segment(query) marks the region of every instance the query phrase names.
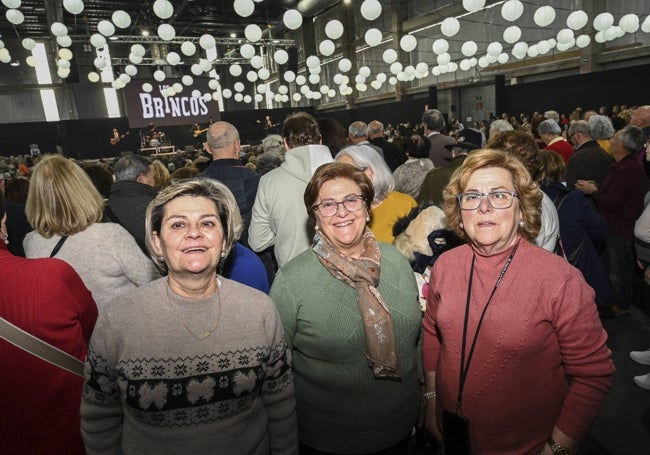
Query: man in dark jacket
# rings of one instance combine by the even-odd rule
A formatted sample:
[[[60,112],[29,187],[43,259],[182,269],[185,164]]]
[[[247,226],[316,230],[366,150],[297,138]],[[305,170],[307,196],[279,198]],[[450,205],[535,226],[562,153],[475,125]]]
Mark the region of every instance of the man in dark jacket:
[[[385,139],[384,135],[385,133],[384,126],[381,122],[374,120],[368,124],[368,136],[370,144],[374,145],[382,149],[385,162],[386,162],[392,172],[407,160],[405,153],[400,150],[397,146]]]
[[[120,224],[133,236],[140,247],[147,256],[149,255],[145,245],[145,215],[148,203],[156,197],[157,191],[154,187],[154,172],[153,167],[147,159],[138,155],[127,155],[117,161],[114,168],[115,182],[111,187],[105,215],[109,220]]]
[[[248,247],[248,228],[250,224],[253,204],[255,200],[260,177],[250,169],[245,167],[239,159],[241,146],[239,132],[233,125],[227,122],[219,121],[210,126],[207,133],[206,151],[212,155],[213,160],[208,167],[200,176],[212,178],[221,181],[232,191],[237,202],[244,224],[242,234],[239,241]]]

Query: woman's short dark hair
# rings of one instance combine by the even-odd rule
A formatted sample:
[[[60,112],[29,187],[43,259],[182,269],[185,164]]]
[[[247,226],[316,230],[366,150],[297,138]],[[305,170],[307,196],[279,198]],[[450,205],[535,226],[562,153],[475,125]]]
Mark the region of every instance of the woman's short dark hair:
[[[313,116],[305,112],[299,112],[286,118],[283,125],[282,135],[290,149],[305,145],[318,144],[321,142],[321,135],[318,124]]]
[[[429,138],[419,134],[414,134],[410,136],[407,146],[407,152],[410,157],[417,158],[425,158],[429,157],[430,149],[431,144]]]
[[[559,153],[549,150],[540,150],[539,154],[540,160],[540,170],[539,181],[545,183],[560,183],[564,181],[566,166],[562,157]]]
[[[367,211],[369,212],[369,206],[374,198],[374,191],[372,183],[365,173],[358,168],[350,164],[337,162],[323,164],[318,168],[312,177],[307,186],[304,193],[304,202],[309,217],[315,224],[316,220],[314,207],[319,196],[322,185],[328,181],[341,178],[350,180],[357,184],[365,201]]]
[[[326,117],[319,117],[317,120],[322,137],[322,144],[328,147],[333,157],[347,145],[347,132],[345,128],[341,123],[334,119]]]

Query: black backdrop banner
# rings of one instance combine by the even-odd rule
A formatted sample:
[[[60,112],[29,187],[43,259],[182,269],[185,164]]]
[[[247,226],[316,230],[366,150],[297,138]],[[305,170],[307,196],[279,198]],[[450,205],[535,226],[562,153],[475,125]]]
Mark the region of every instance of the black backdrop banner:
[[[210,78],[195,78],[192,86],[188,87],[183,85],[183,91],[173,96],[162,95],[164,90],[176,83],[181,83],[181,79],[165,79],[162,83],[155,80],[138,80],[128,84],[123,90],[124,104],[126,108],[130,128],[141,128],[153,123],[157,126],[167,126],[184,125],[193,123],[202,124],[207,123],[210,116],[215,121],[219,121],[219,111],[218,102],[213,100],[207,101],[201,96],[196,98],[191,95],[194,90],[198,90],[203,94],[212,92],[208,85]],[[154,89],[147,94],[141,87],[148,82]]]

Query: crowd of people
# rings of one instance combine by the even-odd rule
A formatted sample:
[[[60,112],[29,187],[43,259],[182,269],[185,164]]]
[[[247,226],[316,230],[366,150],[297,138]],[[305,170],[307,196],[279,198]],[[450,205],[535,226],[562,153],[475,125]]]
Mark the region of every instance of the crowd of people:
[[[3,334],[0,359],[15,366],[0,373],[7,392],[0,394],[0,405],[11,425],[0,425],[0,433],[9,453],[119,453],[346,454],[406,455],[416,435],[430,435],[428,450],[451,454],[563,454],[577,451],[612,384],[614,366],[600,318],[625,317],[633,304],[650,311],[650,160],[650,106],[611,109],[507,115],[467,125],[432,108],[411,124],[385,125],[378,120],[348,124],[299,112],[284,119],[281,134],[270,134],[259,144],[245,144],[234,124],[221,121],[210,124],[202,150],[155,159],[129,154],[113,161],[76,162],[60,155],[0,159],[1,282],[0,321],[30,334],[43,346],[38,354],[18,337]],[[650,350],[630,352],[631,359],[650,366]],[[638,387],[650,389],[650,373],[633,378]]]

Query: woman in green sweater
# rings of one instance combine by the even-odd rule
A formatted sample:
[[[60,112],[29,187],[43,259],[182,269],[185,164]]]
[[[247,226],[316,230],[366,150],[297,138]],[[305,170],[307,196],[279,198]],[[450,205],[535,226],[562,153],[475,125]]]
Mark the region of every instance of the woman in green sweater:
[[[406,454],[407,438],[416,422],[419,408],[419,391],[417,361],[421,318],[415,281],[407,260],[391,245],[377,242],[368,227],[368,206],[374,195],[372,184],[363,171],[345,163],[331,163],[319,167],[305,190],[304,199],[310,219],[317,226],[313,246],[282,267],[276,277],[271,292],[284,326],[286,339],[292,351],[300,446],[300,454]]]

